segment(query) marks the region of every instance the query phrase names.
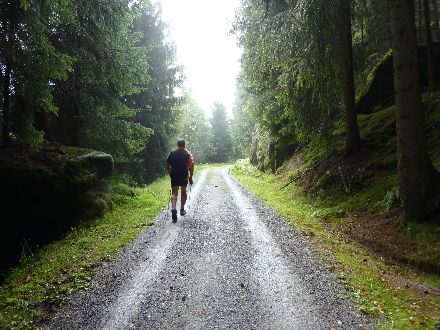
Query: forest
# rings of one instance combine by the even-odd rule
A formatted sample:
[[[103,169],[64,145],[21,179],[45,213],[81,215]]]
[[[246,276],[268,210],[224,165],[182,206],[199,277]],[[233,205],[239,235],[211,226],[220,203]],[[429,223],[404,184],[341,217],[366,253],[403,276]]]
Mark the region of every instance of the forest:
[[[162,20],[160,5],[146,1],[116,0],[92,1],[2,1],[0,8],[0,81],[1,99],[0,177],[3,215],[9,219],[5,225],[8,230],[2,231],[1,247],[5,250],[0,259],[0,269],[6,269],[14,264],[22,251],[53,240],[79,221],[100,215],[121,199],[109,197],[107,193],[126,189],[130,195],[130,188],[145,185],[164,175],[164,164],[169,152],[174,148],[178,138],[184,138],[197,163],[227,162],[233,158],[232,143],[229,130],[230,123],[224,106],[220,101],[212,105],[213,116],[210,120],[183,85],[185,77],[184,69],[176,60],[176,47],[167,36],[167,24]]]
[[[201,173],[210,166],[229,166],[228,173],[334,258],[344,283],[366,314],[387,319],[384,329],[438,329],[440,310],[440,123],[440,3],[436,0],[241,0],[229,32],[242,50],[232,116],[221,99],[212,104],[209,117],[186,86],[186,73],[162,15],[161,5],[147,0],[64,0],[0,0],[0,167],[2,226],[0,267],[0,328],[22,329],[44,324],[61,304],[63,294],[85,289],[101,263],[150,227],[169,199],[164,162],[178,139],[184,139]],[[66,245],[83,247],[62,259],[56,259]],[[81,269],[72,271],[76,278],[64,280],[77,257],[81,262]],[[32,286],[33,294],[20,290],[22,284]],[[45,267],[45,257],[59,262]],[[98,245],[103,236],[109,245]],[[31,273],[41,268],[44,273]]]
[[[176,138],[189,130],[211,134],[204,129],[210,126],[188,94],[175,92],[183,85],[184,71],[175,61],[175,46],[166,39],[166,24],[161,20],[159,7],[146,1],[128,1],[102,1],[94,3],[71,1],[62,2],[56,1],[3,1],[1,9],[1,81],[2,145],[23,146],[37,148],[49,143],[99,150],[111,154],[118,171],[129,175],[139,182],[149,182],[161,174],[164,160]],[[198,158],[200,163],[216,159],[226,160],[230,155],[217,155],[212,146],[200,146],[199,136],[193,136],[196,157],[203,150]],[[214,121],[220,127],[213,131],[222,132],[227,120],[220,104],[212,105],[217,108],[220,117]],[[209,136],[202,139],[211,145],[213,137]],[[161,155],[152,161],[148,156],[152,154]]]
[[[439,172],[434,167],[428,153],[425,132],[426,102],[432,101],[436,91],[438,71],[436,64],[438,25],[438,5],[436,1],[418,1],[415,8],[410,1],[400,4],[395,1],[352,1],[317,1],[268,1],[264,7],[258,2],[248,1],[242,8],[235,25],[234,30],[243,46],[242,70],[238,85],[239,94],[235,111],[235,139],[243,152],[257,163],[258,146],[249,151],[246,145],[272,142],[273,155],[267,155],[267,162],[280,165],[297,145],[304,144],[320,149],[325,153],[331,153],[343,148],[345,157],[351,156],[366,148],[375,149],[371,140],[361,135],[359,115],[371,114],[395,103],[396,115],[397,170],[399,193],[403,208],[403,220],[421,220],[430,212],[438,215]],[[391,71],[390,65],[394,66],[394,91],[391,77],[378,76],[385,70]],[[343,133],[335,136],[335,125],[343,129]],[[398,38],[399,31],[405,31],[409,37]]]

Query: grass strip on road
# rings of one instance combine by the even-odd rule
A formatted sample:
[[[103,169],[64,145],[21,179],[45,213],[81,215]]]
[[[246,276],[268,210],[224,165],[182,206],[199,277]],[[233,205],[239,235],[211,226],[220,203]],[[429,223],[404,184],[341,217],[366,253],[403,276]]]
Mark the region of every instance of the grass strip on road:
[[[324,255],[332,260],[332,264],[336,269],[338,279],[348,290],[360,306],[361,310],[379,318],[378,329],[440,329],[440,297],[417,292],[396,280],[399,276],[392,267],[388,266],[380,259],[367,253],[356,243],[344,239],[343,235],[338,235],[337,230],[332,230],[312,214],[318,209],[314,205],[314,201],[304,195],[299,187],[293,182],[289,182],[288,178],[281,178],[275,175],[260,172],[246,162],[239,162],[231,167],[231,173],[245,186],[268,205],[290,221],[291,225],[298,229],[320,247]],[[432,282],[432,278],[425,281]],[[419,279],[424,280],[423,275]]]

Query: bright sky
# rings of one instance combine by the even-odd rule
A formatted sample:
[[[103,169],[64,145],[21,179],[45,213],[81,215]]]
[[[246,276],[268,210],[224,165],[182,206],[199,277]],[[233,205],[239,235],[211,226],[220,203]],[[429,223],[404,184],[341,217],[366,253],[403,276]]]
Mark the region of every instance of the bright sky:
[[[240,68],[239,62],[241,53],[234,36],[229,34],[236,10],[240,4],[240,0],[155,0],[162,3],[162,12],[164,21],[168,22],[170,38],[176,43],[178,63],[185,67],[186,82],[185,86],[190,89],[192,95],[208,116],[211,112],[211,108],[214,101],[220,101],[224,103],[230,116],[235,96],[235,80]]]

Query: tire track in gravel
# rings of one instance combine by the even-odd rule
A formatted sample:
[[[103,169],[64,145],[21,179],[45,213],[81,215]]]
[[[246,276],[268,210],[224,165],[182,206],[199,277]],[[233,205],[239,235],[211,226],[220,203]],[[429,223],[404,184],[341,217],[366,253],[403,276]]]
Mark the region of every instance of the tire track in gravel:
[[[234,201],[239,208],[242,218],[246,221],[247,229],[251,232],[252,238],[252,245],[255,251],[255,259],[254,263],[253,276],[258,279],[268,315],[266,319],[267,325],[279,329],[283,329],[294,328],[298,329],[306,327],[318,329],[320,324],[315,313],[314,306],[309,297],[300,280],[296,274],[290,271],[281,251],[277,244],[259,218],[255,209],[248,198],[242,194],[237,185],[223,172],[223,176],[234,196]]]
[[[192,191],[190,211],[175,224],[171,223],[169,212],[165,211],[156,219],[156,224],[142,233],[136,240],[121,250],[115,260],[104,266],[94,279],[89,290],[73,296],[65,310],[47,325],[47,329],[331,329],[363,329],[372,327],[372,321],[361,313],[356,305],[346,298],[347,294],[331,272],[319,259],[319,255],[309,243],[272,210],[265,206],[227,173],[227,169],[211,169],[200,174]]]
[[[139,306],[145,297],[145,292],[164,267],[169,252],[179,234],[181,226],[171,226],[169,231],[164,232],[163,236],[158,242],[157,246],[153,246],[148,253],[149,257],[144,263],[140,264],[127,284],[126,284],[116,300],[109,309],[109,312],[101,323],[100,329],[125,329],[131,318],[139,312]],[[193,201],[197,199],[200,187],[203,186],[206,176],[206,171],[200,175],[198,183],[194,188],[192,192],[193,196]],[[191,199],[188,203],[189,208],[191,205]]]

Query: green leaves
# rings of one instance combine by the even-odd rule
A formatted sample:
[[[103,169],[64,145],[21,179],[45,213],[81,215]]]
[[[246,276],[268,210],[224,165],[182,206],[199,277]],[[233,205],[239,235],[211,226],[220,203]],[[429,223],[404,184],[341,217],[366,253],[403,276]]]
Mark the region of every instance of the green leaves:
[[[184,94],[184,98],[181,104],[177,107],[179,122],[179,126],[177,132],[176,137],[185,139],[186,143],[186,147],[192,154],[194,159],[197,164],[203,163],[207,163],[211,160],[213,153],[213,139],[212,130],[207,119],[203,111],[197,103],[190,96],[189,92],[185,91]]]
[[[345,3],[338,0],[301,0],[293,1],[273,0],[266,13],[261,2],[256,0],[244,0],[235,22],[233,30],[243,48],[241,84],[247,95],[247,105],[252,104],[253,122],[261,124],[263,129],[267,130],[273,139],[289,138],[299,141],[309,141],[316,136],[327,139],[332,116],[342,101],[343,71],[345,63],[342,40],[343,30],[341,19]]]
[[[53,35],[60,25],[72,20],[74,10],[72,1],[44,1],[29,0],[8,2],[2,5],[0,12],[0,33],[1,43],[6,46],[0,49],[0,65],[11,70],[11,84],[8,95],[11,100],[9,109],[5,109],[11,113],[12,123],[5,123],[12,127],[12,137],[16,143],[37,146],[44,142],[43,133],[34,126],[34,114],[39,113],[55,113],[59,110],[54,101],[52,92],[55,81],[66,80],[72,68],[73,58],[56,48],[52,41]]]
[[[113,155],[118,168],[135,173],[145,172],[138,167],[144,162],[151,164],[144,154],[147,150],[160,156],[154,159],[154,170],[145,169],[151,179],[151,172],[158,173],[169,147],[169,140],[175,133],[176,112],[172,110],[179,100],[174,94],[174,89],[182,83],[181,68],[175,64],[175,47],[165,40],[165,25],[161,20],[159,8],[148,1],[112,0],[85,1],[79,0],[22,0],[5,3],[0,9],[0,43],[5,46],[0,49],[0,68],[11,70],[9,92],[10,108],[2,110],[12,122],[4,124],[12,129],[11,137],[13,142],[38,147],[48,138],[60,143],[102,150]],[[1,90],[4,91],[3,79],[0,79]],[[155,141],[149,141],[153,135]]]
[[[226,115],[226,110],[223,104],[219,102],[215,102],[213,106],[212,118],[210,120],[211,125],[212,129],[213,139],[213,150],[212,161],[218,163],[224,162],[228,162],[231,158],[232,152],[232,143],[230,134],[230,130]]]

